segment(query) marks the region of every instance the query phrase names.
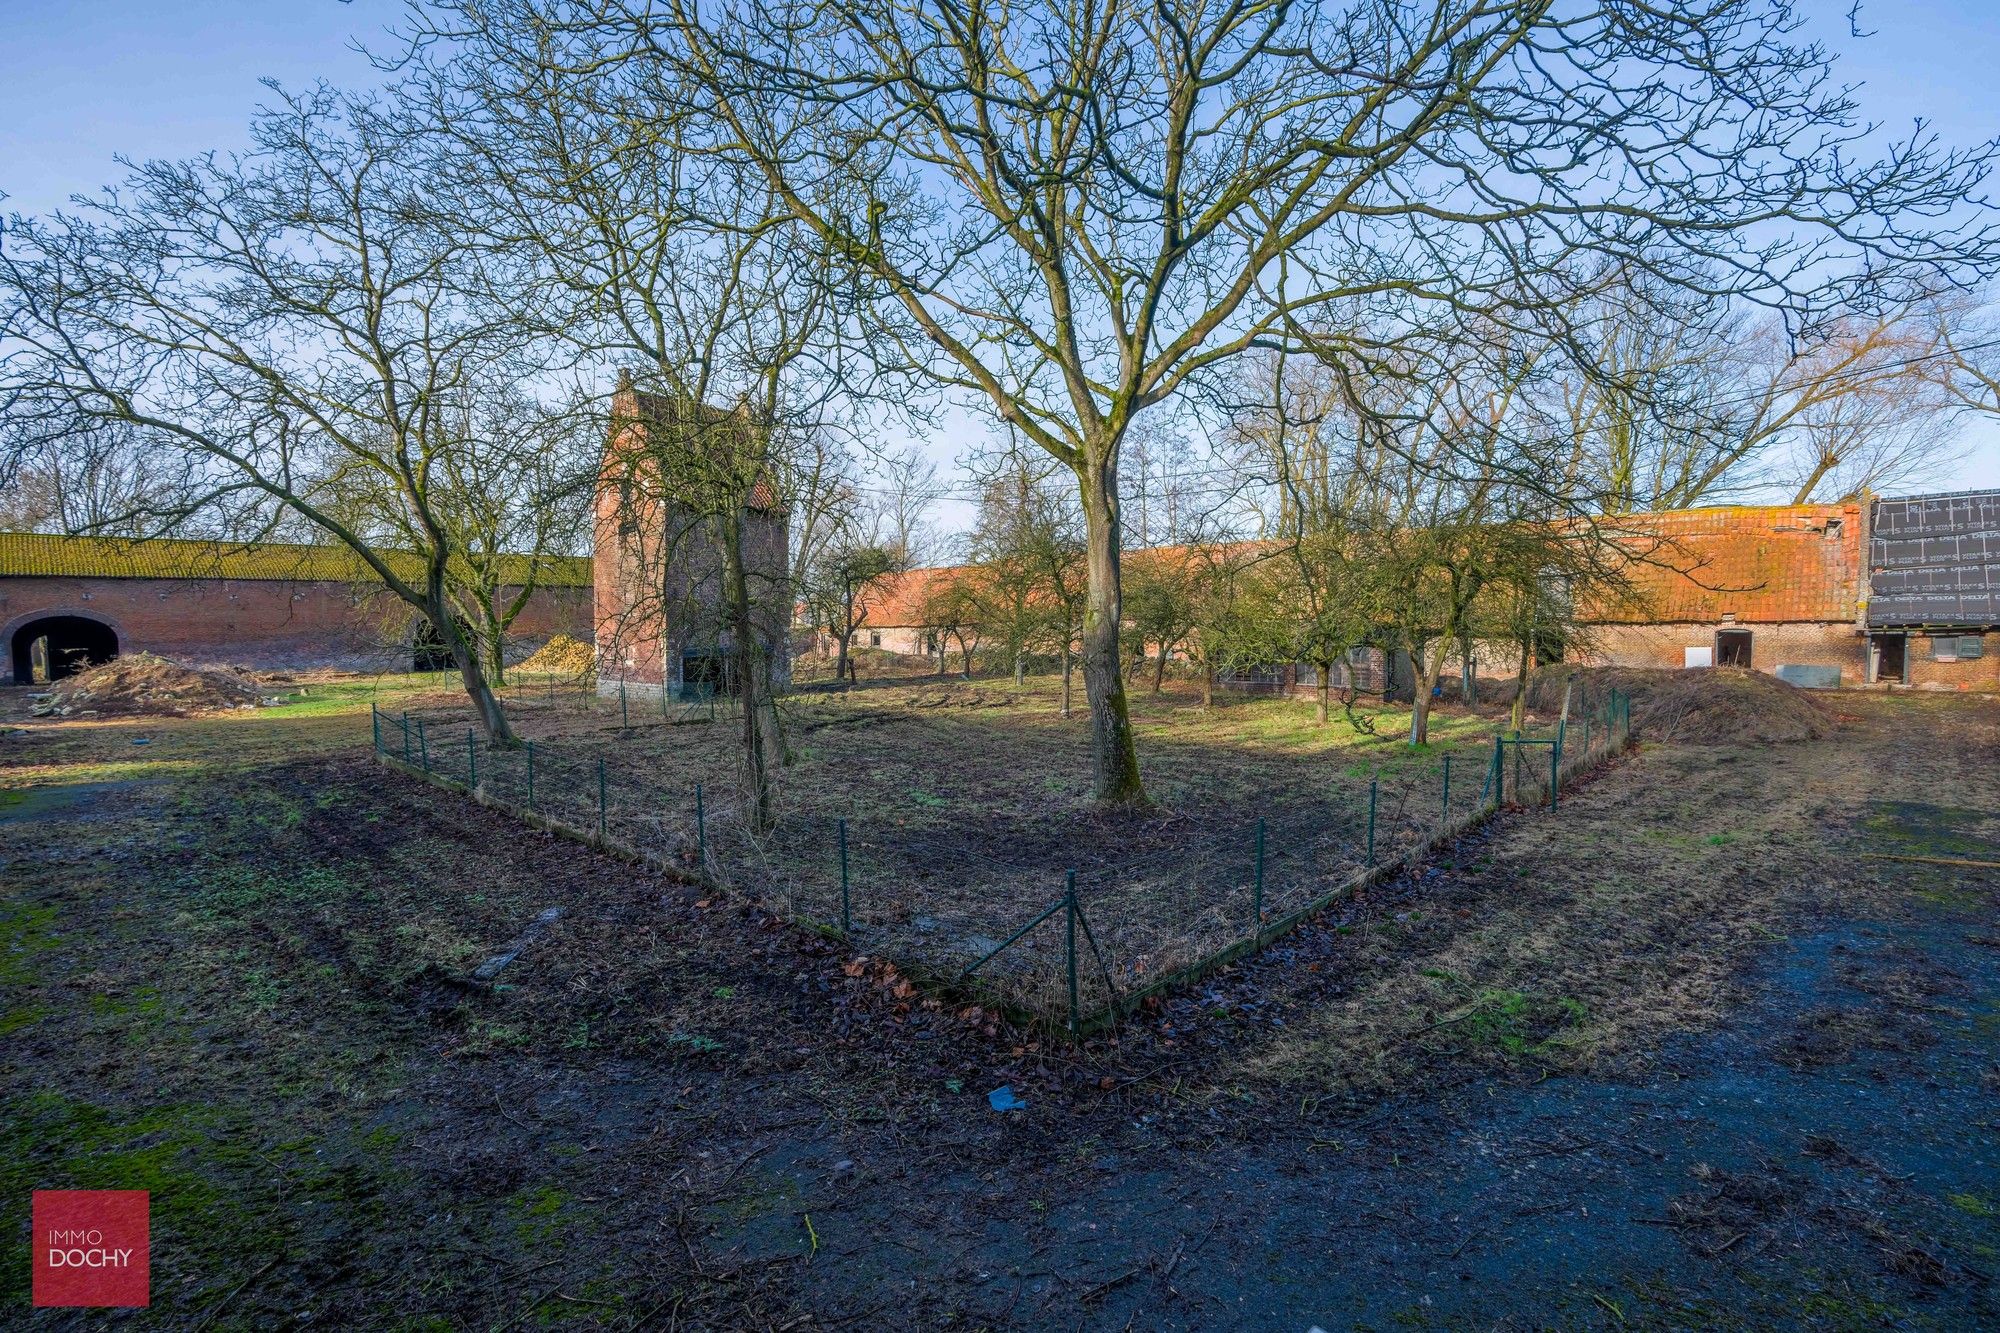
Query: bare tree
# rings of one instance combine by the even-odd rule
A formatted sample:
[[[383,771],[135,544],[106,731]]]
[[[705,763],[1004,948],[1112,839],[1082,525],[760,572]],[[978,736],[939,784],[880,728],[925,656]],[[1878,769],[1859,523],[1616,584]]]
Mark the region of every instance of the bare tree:
[[[428,208],[434,161],[403,120],[375,103],[323,90],[285,95],[253,121],[254,152],[129,167],[123,189],[76,201],[74,209],[43,220],[12,219],[0,266],[0,397],[9,401],[15,443],[46,441],[74,431],[130,430],[184,453],[209,486],[204,502],[251,492],[350,549],[391,593],[416,610],[453,657],[481,729],[494,744],[513,744],[511,728],[453,608],[450,567],[459,550],[442,508],[442,466],[462,441],[449,422],[449,406],[520,339],[515,317],[466,297],[482,258],[476,246]],[[346,522],[324,488],[334,474],[367,475],[396,515],[394,524]]]
[[[1779,488],[1797,504],[1926,476],[1951,459],[1941,429],[1949,395],[1928,372],[1938,364],[1952,306],[1930,302],[1896,303],[1873,315],[1847,314],[1801,335],[1773,316],[1759,319],[1699,293],[1662,292],[1643,274],[1603,281],[1587,302],[1589,314],[1575,321],[1584,362],[1558,377],[1559,412],[1575,440],[1577,478],[1608,513],[1680,508]]]
[[[984,631],[986,600],[980,570],[968,570],[933,579],[927,585],[917,611],[920,622],[936,639],[939,675],[944,674],[949,647],[955,641],[960,655],[961,677],[971,680],[975,653]]]
[[[144,538],[189,528],[192,511],[210,497],[210,488],[183,454],[121,424],[83,425],[51,435],[42,423],[23,419],[12,431],[1,417],[0,430],[20,437],[0,449],[0,529]]]
[[[1083,634],[1099,799],[1144,800],[1119,667],[1120,448],[1135,418],[1239,353],[1290,335],[1335,306],[1366,307],[1385,323],[1421,323],[1431,311],[1468,310],[1558,334],[1585,252],[1643,265],[1664,281],[1792,301],[1859,296],[1888,276],[1955,282],[1962,258],[1990,262],[1988,237],[1928,222],[1968,197],[1984,174],[1989,150],[1953,155],[1919,141],[1878,162],[1854,150],[1868,132],[1845,97],[1827,90],[1825,52],[1793,40],[1794,15],[1762,0],[1719,0],[1691,14],[1660,6],[1561,7],[1476,0],[1409,0],[1351,5],[1159,3],[993,10],[926,3],[630,0],[618,6],[550,0],[536,7],[556,29],[595,37],[592,60],[637,60],[669,72],[692,144],[759,172],[793,217],[811,230],[940,383],[973,396],[1074,474],[1088,537],[1089,594]],[[1363,369],[1366,343],[1325,348]]]
[[[903,566],[896,552],[888,547],[850,541],[827,550],[803,577],[806,597],[814,618],[836,641],[837,653],[834,678],[858,680],[849,651],[854,634],[865,625],[870,610],[868,592]]]
[[[893,553],[900,566],[910,568],[929,564],[937,552],[938,538],[931,516],[942,491],[935,465],[913,446],[880,454],[877,467],[871,470],[865,509],[868,541]]]
[[[1073,666],[1076,646],[1084,625],[1088,594],[1086,544],[1073,496],[1053,484],[1019,449],[1009,449],[983,488],[980,513],[969,543],[971,557],[982,565],[988,610],[984,618],[1004,640],[1014,657],[1018,682],[1027,650],[1044,646],[1060,655],[1062,673],[1062,715],[1069,718],[1073,711]]]
[[[759,828],[773,820],[772,770],[788,759],[773,698],[771,626],[788,627],[796,589],[745,547],[753,517],[789,502],[784,481],[801,481],[809,504],[839,504],[854,484],[827,451],[845,342],[823,245],[797,224],[761,175],[715,156],[687,153],[679,121],[690,114],[654,69],[592,63],[526,8],[470,5],[436,15],[462,21],[448,36],[434,27],[420,32],[412,55],[430,123],[454,143],[453,195],[477,235],[525,254],[524,266],[542,300],[540,331],[569,345],[589,364],[617,363],[632,370],[645,408],[632,441],[601,478],[629,511],[624,522],[658,536],[643,543],[649,567],[630,611],[640,624],[688,612],[672,574],[687,542],[714,547],[723,635],[739,661],[748,814]]]

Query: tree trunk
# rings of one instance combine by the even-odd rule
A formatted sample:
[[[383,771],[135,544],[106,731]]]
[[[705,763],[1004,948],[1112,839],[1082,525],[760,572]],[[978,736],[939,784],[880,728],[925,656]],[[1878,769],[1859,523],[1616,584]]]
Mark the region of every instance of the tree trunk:
[[[973,646],[961,636],[960,643],[963,665],[962,676],[968,681],[972,680],[973,657]]]
[[[1318,673],[1317,696],[1315,720],[1317,725],[1324,726],[1329,722],[1329,708],[1331,684],[1331,664],[1326,662],[1315,663]]]
[[[1025,662],[1026,656],[1024,648],[1017,647],[1013,654],[1014,683],[1017,687],[1023,685],[1025,680]]]
[[[1203,668],[1201,701],[1204,709],[1212,707],[1213,691],[1215,680],[1215,669],[1212,663],[1205,663]]]
[[[1168,649],[1166,644],[1162,643],[1159,650],[1156,661],[1152,690],[1155,695],[1162,693],[1165,670],[1166,670]]]
[[[1082,637],[1083,670],[1091,712],[1095,797],[1099,802],[1138,805],[1146,803],[1120,663],[1122,604],[1116,453],[1100,444],[1084,459],[1081,480],[1086,523],[1088,586]]]
[[[1440,639],[1427,655],[1427,660],[1421,669],[1413,671],[1416,684],[1409,738],[1411,747],[1428,744],[1428,724],[1433,696],[1444,658],[1444,640]]]
[[[849,646],[852,629],[837,636],[837,652],[835,678],[835,683],[839,684],[848,676],[850,668]]]
[[[734,656],[740,665],[739,687],[742,698],[743,756],[749,780],[749,816],[753,826],[761,832],[773,824],[773,796],[769,769],[783,762],[783,744],[769,687],[768,672],[756,634],[742,550],[740,517],[732,513],[718,520],[727,607],[734,644]]]
[[[1517,688],[1511,712],[1510,729],[1518,736],[1523,728],[1525,719],[1525,699],[1528,686],[1532,648],[1530,639],[1522,639],[1520,663],[1517,675]]]
[[[1063,672],[1061,714],[1064,718],[1072,717],[1072,658],[1070,644],[1066,642],[1063,647]]]
[[[1461,651],[1461,702],[1469,708],[1477,703],[1477,692],[1472,639],[1470,632],[1461,635],[1460,647]]]
[[[482,670],[478,648],[461,632],[457,619],[439,596],[424,612],[441,641],[448,646],[461,678],[462,686],[473,706],[477,725],[490,747],[511,749],[519,744],[499,701],[493,692]]]

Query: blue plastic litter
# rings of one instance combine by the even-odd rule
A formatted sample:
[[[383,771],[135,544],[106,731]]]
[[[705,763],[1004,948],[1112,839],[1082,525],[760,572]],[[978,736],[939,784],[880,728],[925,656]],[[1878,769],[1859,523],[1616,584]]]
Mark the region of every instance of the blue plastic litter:
[[[1025,1110],[1028,1104],[1015,1095],[1010,1084],[996,1089],[988,1094],[989,1105],[996,1111],[1003,1112],[1013,1110]]]

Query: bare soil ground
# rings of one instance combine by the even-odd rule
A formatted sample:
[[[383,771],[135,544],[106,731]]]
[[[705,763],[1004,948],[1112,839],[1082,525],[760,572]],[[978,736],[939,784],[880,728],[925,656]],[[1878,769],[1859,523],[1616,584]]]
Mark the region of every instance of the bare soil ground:
[[[537,833],[449,793],[387,780],[356,741],[358,693],[333,687],[293,706],[213,719],[29,723],[0,739],[0,1124],[4,1308],[25,1308],[27,1191],[42,1186],[152,1189],[155,1303],[144,1319],[164,1326],[833,1328],[1970,1327],[2000,1319],[1993,1281],[2000,1259],[2000,873],[1875,856],[2000,859],[2000,703],[1962,698],[1839,696],[1836,735],[1787,746],[1653,746],[1571,790],[1560,813],[1520,812],[1103,1039],[1070,1050],[971,1009],[947,1008],[737,894],[707,895]],[[563,913],[484,993],[452,984],[551,905]],[[37,1321],[80,1328],[97,1315],[48,1311]],[[986,1095],[1005,1086],[1026,1109],[996,1112]]]
[[[796,762],[778,772],[778,827],[754,834],[740,800],[738,721],[722,710],[524,685],[514,692],[516,728],[534,742],[534,754],[479,751],[461,698],[421,698],[389,724],[386,749],[488,793],[652,854],[764,898],[788,916],[831,924],[842,920],[842,830],[851,936],[872,955],[948,978],[979,964],[973,996],[1062,1022],[1068,1011],[1065,922],[1057,916],[991,957],[1061,897],[1074,871],[1081,905],[1079,1001],[1085,1014],[1246,938],[1255,920],[1272,921],[1347,882],[1371,860],[1389,861],[1479,805],[1500,716],[1440,707],[1425,750],[1407,748],[1408,709],[1361,708],[1315,727],[1309,707],[1291,699],[1229,698],[1205,710],[1194,692],[1137,693],[1134,712],[1156,805],[1144,811],[1107,813],[1088,802],[1088,739],[1078,720],[1062,717],[1057,682],[932,678],[792,699],[783,711]],[[1545,800],[1548,746],[1501,766],[1507,795]],[[1581,701],[1570,742],[1589,743]]]

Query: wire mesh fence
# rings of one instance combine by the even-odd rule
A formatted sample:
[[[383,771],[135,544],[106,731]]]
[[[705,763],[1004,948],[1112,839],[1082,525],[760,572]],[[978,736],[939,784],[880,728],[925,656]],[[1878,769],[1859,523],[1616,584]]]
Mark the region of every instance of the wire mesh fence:
[[[1266,943],[1334,900],[1405,864],[1506,806],[1560,806],[1563,783],[1629,743],[1629,697],[1613,690],[1541,735],[1497,734],[1484,752],[1445,754],[1442,763],[1375,775],[1341,800],[1310,811],[1231,819],[1154,837],[1143,851],[1123,836],[1065,847],[1062,859],[1009,860],[982,854],[947,827],[835,816],[781,788],[766,823],[755,818],[735,780],[664,783],[642,731],[730,715],[728,700],[656,703],[634,718],[631,698],[593,693],[587,700],[530,685],[509,695],[510,709],[567,709],[601,726],[508,749],[484,747],[461,713],[373,713],[375,753],[537,823],[713,885],[738,888],[941,987],[1080,1035],[1115,1019],[1145,998]]]

